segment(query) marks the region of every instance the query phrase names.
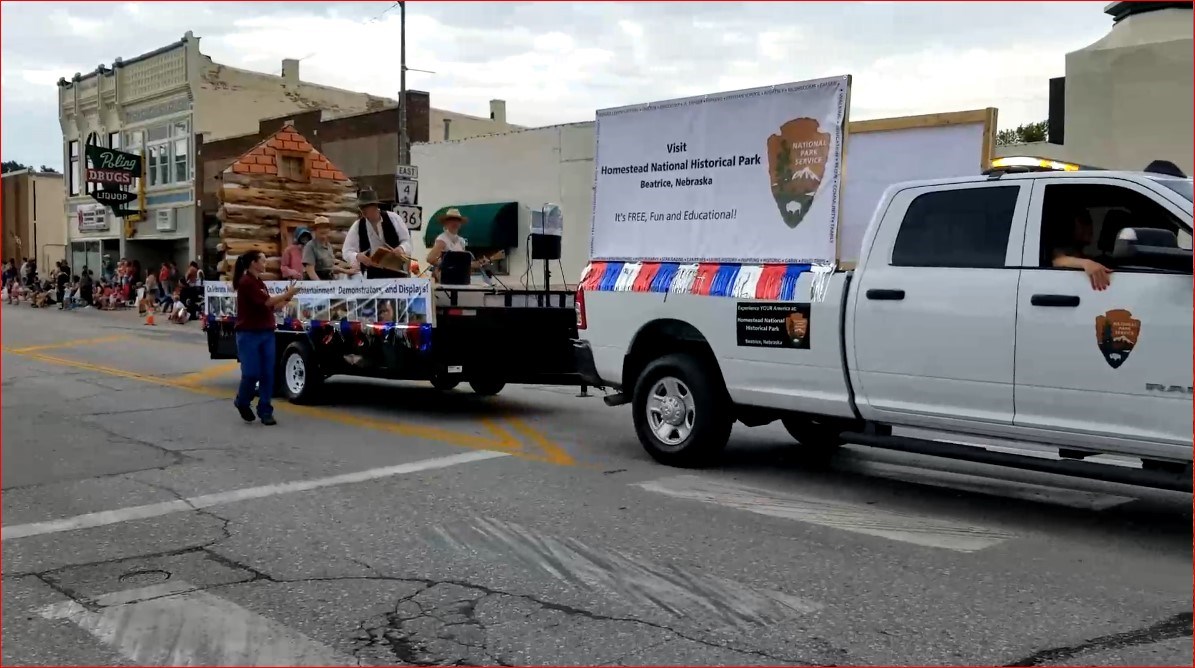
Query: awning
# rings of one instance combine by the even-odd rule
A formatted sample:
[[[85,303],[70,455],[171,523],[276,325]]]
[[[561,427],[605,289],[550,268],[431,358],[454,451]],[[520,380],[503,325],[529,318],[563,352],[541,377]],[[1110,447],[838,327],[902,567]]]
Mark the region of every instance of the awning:
[[[515,201],[466,205],[450,205],[437,210],[427,222],[424,235],[425,246],[431,248],[435,239],[442,231],[441,218],[448,209],[457,208],[468,222],[462,227],[461,234],[472,248],[495,249],[510,249],[519,247],[518,219],[519,207]]]

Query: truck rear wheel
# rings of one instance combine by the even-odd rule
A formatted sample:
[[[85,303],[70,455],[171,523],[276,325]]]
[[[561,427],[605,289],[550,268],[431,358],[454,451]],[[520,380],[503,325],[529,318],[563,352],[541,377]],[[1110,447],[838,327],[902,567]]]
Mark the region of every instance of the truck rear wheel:
[[[674,354],[657,359],[646,367],[636,383],[632,401],[634,425],[641,444],[652,458],[663,464],[680,467],[698,467],[710,464],[725,447],[733,424],[725,391],[715,374],[699,361],[688,355]]]
[[[798,443],[796,451],[800,459],[813,463],[823,463],[829,460],[845,442],[841,437],[842,430],[832,424],[805,417],[785,417],[781,421],[786,430]]]
[[[301,342],[294,342],[287,346],[283,353],[280,373],[282,388],[285,396],[291,403],[300,404],[313,403],[323,383],[323,376],[315,362],[309,346]]]
[[[494,396],[501,392],[505,385],[505,382],[498,380],[486,379],[470,380],[470,386],[476,394],[483,396]]]

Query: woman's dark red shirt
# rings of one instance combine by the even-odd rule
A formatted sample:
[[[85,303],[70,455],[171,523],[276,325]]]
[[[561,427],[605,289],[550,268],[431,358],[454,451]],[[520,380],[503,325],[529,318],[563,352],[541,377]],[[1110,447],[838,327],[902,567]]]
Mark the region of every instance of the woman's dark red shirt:
[[[249,273],[245,273],[236,287],[237,313],[235,329],[239,331],[251,331],[274,330],[276,325],[274,311],[266,304],[270,296],[264,282],[259,278]]]

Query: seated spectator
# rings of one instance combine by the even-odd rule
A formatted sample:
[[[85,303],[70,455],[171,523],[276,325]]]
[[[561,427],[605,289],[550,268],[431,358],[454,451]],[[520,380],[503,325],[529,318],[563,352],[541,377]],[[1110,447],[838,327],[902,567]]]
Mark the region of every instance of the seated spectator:
[[[170,309],[169,321],[179,324],[185,324],[190,318],[190,314],[182,297],[182,289],[181,286],[174,288],[173,302]]]

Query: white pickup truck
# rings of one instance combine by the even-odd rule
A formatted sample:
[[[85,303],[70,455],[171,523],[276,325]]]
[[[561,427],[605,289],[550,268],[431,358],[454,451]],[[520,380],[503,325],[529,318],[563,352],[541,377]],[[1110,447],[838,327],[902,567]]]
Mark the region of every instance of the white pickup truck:
[[[1192,453],[1192,179],[1149,172],[1045,170],[1012,167],[967,177],[900,183],[888,187],[874,210],[855,268],[832,273],[822,300],[810,299],[813,273],[799,274],[789,298],[767,302],[746,298],[739,281],[721,297],[676,290],[636,289],[628,280],[584,281],[576,300],[579,338],[575,343],[580,372],[589,385],[612,389],[607,405],[631,404],[637,438],[656,461],[675,466],[706,465],[727,443],[734,421],[753,427],[780,420],[806,453],[823,455],[844,442],[1190,492]],[[1112,271],[1107,289],[1096,289],[1086,271],[1052,266],[1056,250],[1098,261]],[[1022,457],[974,446],[974,441],[1055,447],[1062,458]],[[1141,466],[1109,466],[1081,460],[1101,453],[1140,459]],[[894,430],[932,432],[930,439],[893,435]]]

